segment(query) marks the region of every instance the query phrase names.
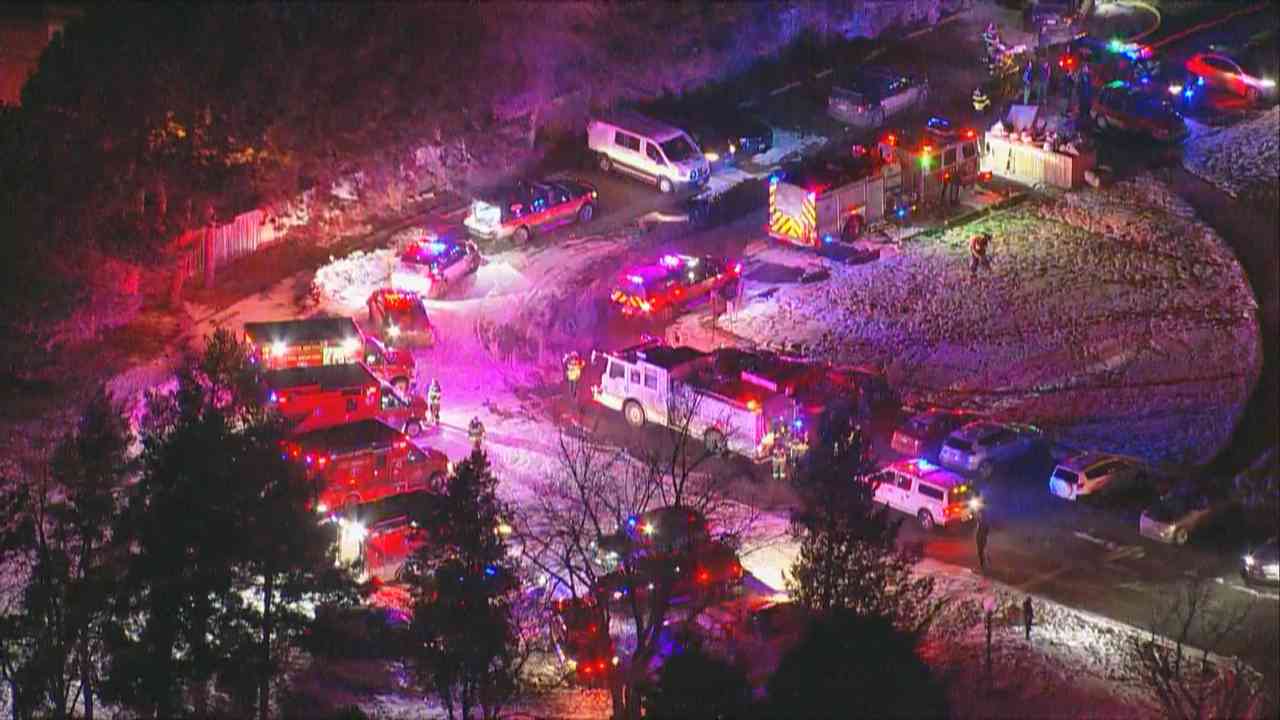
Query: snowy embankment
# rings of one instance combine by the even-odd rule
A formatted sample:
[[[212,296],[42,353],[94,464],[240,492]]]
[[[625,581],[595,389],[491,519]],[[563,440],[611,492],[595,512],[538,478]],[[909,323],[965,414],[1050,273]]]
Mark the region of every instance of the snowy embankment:
[[[1228,438],[1261,368],[1255,298],[1230,249],[1171,191],[1148,175],[1106,189],[1031,201],[942,233],[916,237],[878,262],[854,267],[829,264],[830,279],[812,283],[748,281],[743,308],[721,318],[719,326],[753,343],[801,342],[820,355],[846,362],[881,365],[899,390],[945,404],[967,405],[1006,419],[1039,423],[1060,443],[1141,455],[1154,462],[1201,462],[1212,456]],[[971,277],[968,267],[967,237],[982,230],[993,233],[992,268]],[[802,253],[778,249],[766,252],[746,277],[767,277],[778,253],[796,256],[794,264],[815,265],[824,261]]]
[[[1183,164],[1188,171],[1218,187],[1233,197],[1257,197],[1260,201],[1274,204],[1280,196],[1280,105],[1265,111],[1246,121],[1229,126],[1217,128],[1190,122],[1192,133],[1184,145]]]
[[[769,174],[772,168],[784,162],[806,155],[827,142],[827,137],[820,135],[806,135],[774,128],[774,145],[769,151],[752,156],[740,167],[728,167],[716,170],[699,196],[712,197],[720,195],[742,182],[763,177]]]

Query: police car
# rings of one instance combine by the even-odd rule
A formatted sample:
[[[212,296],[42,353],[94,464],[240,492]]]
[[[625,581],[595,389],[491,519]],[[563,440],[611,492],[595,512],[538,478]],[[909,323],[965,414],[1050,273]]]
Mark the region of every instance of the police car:
[[[391,279],[394,288],[412,291],[431,299],[441,298],[457,283],[467,276],[476,272],[481,264],[481,256],[474,242],[447,236],[424,234],[420,239],[409,244],[401,253]]]

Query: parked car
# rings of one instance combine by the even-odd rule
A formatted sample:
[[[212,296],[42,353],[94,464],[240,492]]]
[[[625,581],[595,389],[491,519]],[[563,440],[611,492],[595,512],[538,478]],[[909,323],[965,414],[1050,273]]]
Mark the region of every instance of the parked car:
[[[664,194],[683,186],[699,186],[706,183],[710,175],[710,167],[702,151],[686,131],[636,113],[626,112],[593,118],[588,124],[588,147],[594,153],[598,167],[604,172],[616,171],[652,183]]]
[[[1040,32],[1053,33],[1070,31],[1079,21],[1079,0],[1032,0],[1023,7],[1023,30],[1032,33]]]
[[[1257,584],[1280,585],[1280,540],[1274,537],[1258,547],[1242,556],[1241,573],[1242,578],[1246,584],[1251,585]]]
[[[433,299],[441,298],[455,285],[465,277],[476,272],[481,264],[481,258],[478,248],[473,242],[450,237],[428,235],[408,245],[401,254],[397,266],[392,270],[392,287],[414,291],[425,297]]]
[[[1122,81],[1114,81],[1102,89],[1092,106],[1091,115],[1098,128],[1104,130],[1114,130],[1147,136],[1161,142],[1181,142],[1189,133],[1184,119],[1176,110],[1167,93],[1153,92]]]
[[[909,110],[922,108],[928,97],[928,82],[923,78],[894,69],[881,67],[862,67],[855,71],[836,75],[828,100],[828,114],[836,120],[860,128],[869,129],[881,127],[888,119],[902,114]]]
[[[1140,515],[1139,530],[1142,536],[1165,543],[1184,545],[1193,533],[1206,525],[1227,507],[1227,499],[1182,489],[1174,491],[1164,496]]]
[[[864,479],[874,484],[874,500],[915,518],[925,530],[968,522],[975,518],[982,505],[977,492],[966,480],[958,475],[920,458],[896,462]]]
[[[913,415],[895,430],[891,438],[891,447],[895,451],[911,457],[921,457],[936,461],[943,441],[950,433],[963,424],[972,420],[972,416],[966,413],[943,409],[934,408]]]
[[[951,433],[944,441],[939,456],[940,464],[951,469],[974,473],[980,478],[990,478],[998,464],[1014,460],[1028,454],[1042,438],[1038,429],[1028,426],[996,423],[988,421],[975,421],[965,425]]]
[[[374,291],[367,301],[367,332],[378,338],[390,348],[424,348],[433,347],[437,341],[436,331],[429,318],[422,296],[412,291],[383,288]]]
[[[736,110],[700,108],[696,110],[677,110],[657,111],[661,117],[676,126],[686,128],[697,143],[707,161],[714,167],[735,164],[738,160],[769,151],[773,147],[774,139],[773,129],[761,120],[751,115]]]
[[[610,301],[621,314],[630,317],[669,317],[688,306],[708,298],[716,292],[726,299],[736,297],[742,266],[719,257],[666,254],[653,263],[633,266],[624,270],[610,294]]]
[[[1194,54],[1186,60],[1184,66],[1190,78],[1203,78],[1205,85],[1237,95],[1254,104],[1264,98],[1274,97],[1277,91],[1275,78],[1264,76],[1264,71],[1254,68],[1252,63],[1247,60],[1241,61],[1224,52],[1208,51]]]
[[[594,217],[599,194],[595,187],[582,181],[561,179],[551,180],[521,181],[483,191],[473,201],[464,223],[471,235],[484,239],[510,239],[519,244],[527,242],[535,232],[551,229],[572,222],[587,223]]]
[[[1123,488],[1139,481],[1143,475],[1141,465],[1130,459],[1098,452],[1084,452],[1070,456],[1056,466],[1049,478],[1049,491],[1060,498],[1071,500],[1113,489]]]

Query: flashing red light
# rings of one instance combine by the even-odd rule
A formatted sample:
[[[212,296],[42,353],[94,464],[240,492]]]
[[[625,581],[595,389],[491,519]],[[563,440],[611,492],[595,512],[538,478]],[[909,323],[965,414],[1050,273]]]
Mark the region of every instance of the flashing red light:
[[[397,441],[394,446],[398,449],[403,449],[407,447],[407,442],[405,441]]]
[[[971,139],[976,137],[976,132],[972,129],[967,128],[963,132],[963,137],[966,139]]]
[[[741,273],[742,269],[742,263],[735,263],[732,272],[736,275]]]
[[[705,584],[709,583],[711,579],[710,573],[705,569],[699,569],[696,574],[696,580],[698,583]]]
[[[921,149],[922,153],[926,154],[926,155],[931,153],[933,149],[930,144],[924,144]]]
[[[896,146],[898,141],[897,135],[891,133],[886,135],[884,139],[884,143],[891,146]]]
[[[326,465],[328,461],[328,457],[320,456],[317,462],[317,466],[322,468]]]

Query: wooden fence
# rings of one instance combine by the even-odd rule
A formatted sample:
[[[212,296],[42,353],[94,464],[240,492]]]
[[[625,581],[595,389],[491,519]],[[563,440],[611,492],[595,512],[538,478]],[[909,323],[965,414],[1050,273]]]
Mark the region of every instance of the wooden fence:
[[[255,252],[275,239],[273,228],[268,224],[265,210],[259,209],[240,214],[228,224],[186,231],[177,244],[191,254],[187,266],[190,270],[190,276],[203,278],[206,285],[212,284],[218,267]]]

